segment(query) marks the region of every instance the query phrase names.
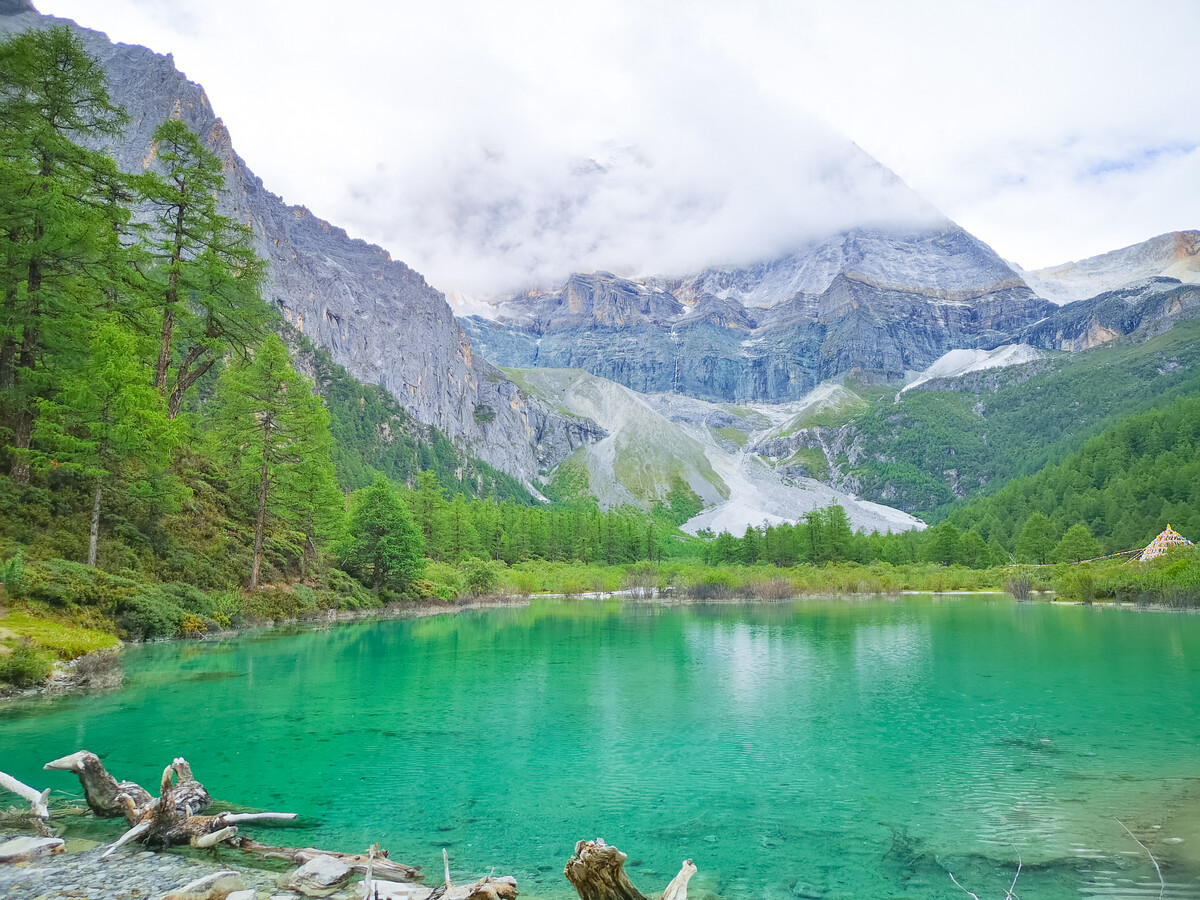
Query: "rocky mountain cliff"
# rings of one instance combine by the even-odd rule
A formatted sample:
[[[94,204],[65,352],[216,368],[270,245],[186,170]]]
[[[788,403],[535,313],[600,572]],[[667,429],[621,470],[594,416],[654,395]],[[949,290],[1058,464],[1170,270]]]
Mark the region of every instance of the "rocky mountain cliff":
[[[587,441],[604,436],[597,427],[568,422],[540,401],[525,399],[510,380],[473,350],[442,295],[419,274],[381,248],[353,238],[301,206],[291,206],[267,189],[235,151],[230,134],[212,109],[203,88],[177,71],[172,59],[142,47],[112,43],[104,34],[75,26],[72,22],[38,14],[26,0],[0,0],[0,35],[65,23],[76,29],[88,51],[101,60],[109,76],[111,95],[131,113],[129,127],[109,149],[125,171],[138,172],[153,164],[152,132],[165,117],[178,116],[224,161],[228,191],[224,212],[253,227],[260,255],[269,262],[264,297],[291,323],[362,381],[385,386],[417,420],[434,425],[488,463],[528,481]]]
[[[1020,342],[1046,349],[1078,351],[1130,334],[1153,336],[1179,319],[1197,316],[1194,281],[1200,281],[1200,231],[1168,235],[1095,259],[1029,276],[1048,296],[1038,296],[1018,272],[980,241],[947,220],[939,228],[916,231],[856,229],[814,244],[784,258],[742,268],[713,268],[684,278],[632,280],[604,272],[574,275],[559,291],[525,293],[493,306],[494,317],[470,316],[460,322],[479,351],[503,366],[579,368],[643,392],[675,392],[715,402],[782,402],[801,399],[822,382],[852,373],[861,380],[895,381],[922,370],[951,350],[987,350]],[[1111,283],[1121,287],[1060,307],[1063,293]]]
[[[813,245],[783,259],[744,268],[711,269],[685,278],[636,281],[602,272],[573,276],[560,291],[522,294],[496,306],[496,319],[471,316],[460,321],[479,351],[504,366],[579,368],[644,392],[673,391],[716,402],[778,402],[802,398],[823,381],[855,370],[889,381],[923,369],[952,348],[994,348],[1053,312],[1054,305],[1036,296],[992,250],[949,221],[937,229],[911,232],[858,229]]]

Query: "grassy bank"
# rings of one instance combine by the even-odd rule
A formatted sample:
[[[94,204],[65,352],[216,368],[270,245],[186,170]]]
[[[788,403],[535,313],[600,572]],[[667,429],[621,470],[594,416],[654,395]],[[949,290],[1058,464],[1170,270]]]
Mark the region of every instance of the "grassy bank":
[[[0,590],[0,687],[25,688],[39,683],[49,677],[55,661],[68,661],[101,651],[116,649],[120,642],[114,634],[42,615],[34,615],[27,609],[3,610],[4,593]]]

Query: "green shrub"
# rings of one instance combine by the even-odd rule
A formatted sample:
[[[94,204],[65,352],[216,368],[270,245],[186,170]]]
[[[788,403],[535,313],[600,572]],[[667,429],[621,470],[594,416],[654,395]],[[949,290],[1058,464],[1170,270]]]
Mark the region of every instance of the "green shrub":
[[[277,621],[298,618],[301,612],[301,605],[294,592],[277,587],[266,587],[244,596],[243,601],[248,619],[255,622]]]
[[[185,615],[184,611],[174,604],[163,602],[163,598],[152,593],[141,593],[122,598],[111,611],[111,616],[124,636],[134,641],[168,638],[178,634]]]
[[[381,599],[358,581],[340,569],[331,568],[325,576],[323,584],[326,592],[330,595],[333,605],[341,609],[368,609],[380,607],[382,603]]]
[[[467,594],[468,588],[462,573],[457,568],[450,564],[427,561],[424,580],[432,587],[431,596],[435,596],[445,603]]]
[[[23,571],[23,558],[19,552],[0,565],[0,583],[8,594],[15,595],[21,591],[21,579]]]
[[[0,682],[16,688],[28,688],[40,683],[48,677],[52,669],[52,659],[50,654],[38,651],[28,642],[22,642],[6,656],[0,656]]]
[[[208,630],[205,620],[191,613],[187,613],[183,617],[179,625],[178,636],[183,637],[191,637],[203,635]]]

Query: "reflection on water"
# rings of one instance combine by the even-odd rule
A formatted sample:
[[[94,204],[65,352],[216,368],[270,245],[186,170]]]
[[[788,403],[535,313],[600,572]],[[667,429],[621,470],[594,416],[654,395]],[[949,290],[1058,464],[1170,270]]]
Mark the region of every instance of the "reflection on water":
[[[544,602],[521,608],[235,639],[215,645],[137,647],[126,659],[127,685],[114,694],[14,707],[0,714],[0,767],[32,783],[49,783],[40,764],[82,747],[101,754],[118,776],[152,785],[166,760],[184,754],[216,798],[252,806],[297,811],[316,822],[302,841],[355,851],[381,840],[394,857],[434,871],[446,846],[457,876],[512,870],[527,896],[571,896],[560,870],[577,839],[601,836],[630,853],[630,875],[646,894],[661,890],[687,856],[701,866],[692,893],[737,897],[955,897],[949,873],[982,897],[1002,897],[1022,860],[1018,892],[1027,897],[1136,897],[1161,890],[1151,862],[1115,820],[1124,820],[1162,863],[1169,897],[1200,896],[1200,768],[1195,750],[1200,732],[1200,617],[964,599],[912,599],[663,608],[606,602]],[[65,776],[54,775],[54,788],[75,788]]]

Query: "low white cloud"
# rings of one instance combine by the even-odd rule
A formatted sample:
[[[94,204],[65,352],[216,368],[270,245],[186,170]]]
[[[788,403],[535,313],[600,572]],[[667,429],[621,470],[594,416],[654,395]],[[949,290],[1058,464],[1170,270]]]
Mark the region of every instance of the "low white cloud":
[[[609,0],[584,5],[532,0],[498,4],[464,0],[425,5],[349,0],[336,4],[245,0],[38,0],[39,8],[174,55],[185,73],[204,84],[242,154],[270,188],[394,252],[442,288],[480,296],[558,279],[580,268],[673,274],[716,263],[746,262],[784,252],[814,234],[863,221],[928,217],[930,209],[851,146],[844,134],[901,176],[919,194],[1008,257],[1030,268],[1102,252],[1170,229],[1200,227],[1200,120],[1191,114],[1192,44],[1200,28],[1200,5],[1188,0],[1057,2],[796,3],[791,0],[667,0],[661,3]]]

